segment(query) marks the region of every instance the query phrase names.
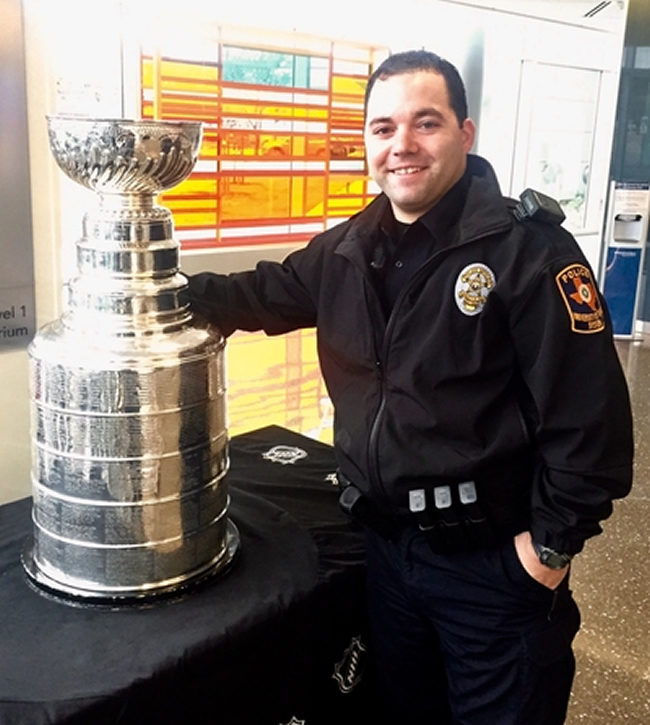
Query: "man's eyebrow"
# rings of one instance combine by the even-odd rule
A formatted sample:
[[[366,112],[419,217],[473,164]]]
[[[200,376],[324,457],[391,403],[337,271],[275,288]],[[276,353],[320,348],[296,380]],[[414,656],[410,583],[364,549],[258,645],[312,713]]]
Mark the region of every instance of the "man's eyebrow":
[[[376,117],[368,120],[368,125],[386,124],[391,123],[393,122],[391,117],[387,116],[382,116],[384,117]]]
[[[444,119],[444,114],[437,109],[433,107],[429,107],[418,110],[414,116],[419,119],[420,118],[432,116],[438,119]]]
[[[434,107],[427,107],[418,110],[414,115],[417,120],[426,117],[433,117],[442,120],[445,115]],[[388,124],[393,123],[393,118],[389,116],[380,116],[371,119],[368,121],[368,125]]]

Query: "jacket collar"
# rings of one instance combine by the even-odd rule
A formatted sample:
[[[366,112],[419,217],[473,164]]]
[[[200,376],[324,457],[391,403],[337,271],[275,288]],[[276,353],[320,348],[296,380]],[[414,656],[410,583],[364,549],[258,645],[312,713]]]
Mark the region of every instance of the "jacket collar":
[[[509,231],[514,225],[513,219],[503,198],[495,172],[489,162],[480,156],[469,154],[467,166],[470,177],[470,184],[465,205],[460,222],[460,244],[467,243],[493,234]]]

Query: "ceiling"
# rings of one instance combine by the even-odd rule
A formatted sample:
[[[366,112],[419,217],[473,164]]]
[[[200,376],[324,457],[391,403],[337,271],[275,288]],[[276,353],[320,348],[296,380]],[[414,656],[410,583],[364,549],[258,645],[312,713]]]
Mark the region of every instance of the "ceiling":
[[[624,28],[628,0],[450,0],[455,3],[490,9],[501,10],[522,15],[556,20],[568,23],[619,31]]]

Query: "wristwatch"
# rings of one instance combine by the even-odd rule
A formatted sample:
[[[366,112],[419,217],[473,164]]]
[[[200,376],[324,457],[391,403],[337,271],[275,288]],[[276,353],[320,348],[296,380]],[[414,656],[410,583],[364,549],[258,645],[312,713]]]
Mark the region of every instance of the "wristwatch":
[[[562,569],[569,565],[573,557],[572,555],[564,553],[558,552],[553,549],[537,543],[533,540],[533,547],[541,563],[551,569],[557,570]]]

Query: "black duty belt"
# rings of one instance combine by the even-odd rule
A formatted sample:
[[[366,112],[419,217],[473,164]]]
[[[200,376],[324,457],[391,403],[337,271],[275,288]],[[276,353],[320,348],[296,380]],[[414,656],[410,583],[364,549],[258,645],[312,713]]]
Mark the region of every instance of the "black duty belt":
[[[495,546],[500,541],[493,525],[479,503],[475,481],[466,481],[461,483],[437,486],[427,489],[420,488],[409,491],[409,509],[414,516],[418,526],[426,537],[432,549],[438,553],[468,551]]]
[[[343,510],[355,520],[387,539],[392,539],[404,528],[415,525],[422,531],[433,551],[442,554],[446,554],[494,547],[501,541],[520,530],[523,523],[522,512],[513,507],[504,520],[502,511],[497,517],[493,509],[479,501],[478,487],[474,481],[468,481],[410,489],[408,504],[411,517],[398,519],[384,513],[348,479],[339,472],[339,480],[342,490],[339,501]]]

